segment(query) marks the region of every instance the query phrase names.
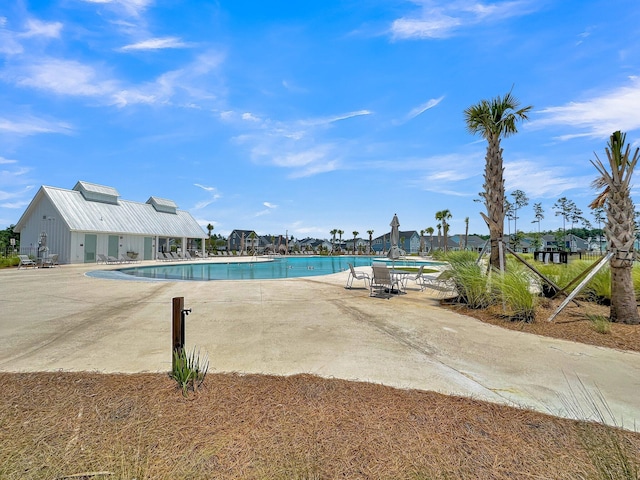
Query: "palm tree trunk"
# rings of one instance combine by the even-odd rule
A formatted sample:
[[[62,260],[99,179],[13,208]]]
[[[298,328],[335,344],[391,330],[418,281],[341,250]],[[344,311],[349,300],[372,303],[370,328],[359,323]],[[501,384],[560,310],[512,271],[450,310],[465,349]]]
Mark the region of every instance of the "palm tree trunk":
[[[624,265],[620,267],[615,266],[618,262],[612,259],[611,268],[611,294],[610,319],[613,322],[618,322],[628,324],[640,324],[640,318],[638,315],[638,310],[632,276],[631,272],[633,267]]]
[[[490,257],[490,263],[493,268],[500,269],[500,257],[498,243],[502,238],[504,233],[504,188],[502,150],[500,146],[500,139],[498,135],[493,135],[488,138],[488,143],[484,178],[485,182],[485,202],[489,221],[487,221],[490,233],[490,244],[491,248]]]

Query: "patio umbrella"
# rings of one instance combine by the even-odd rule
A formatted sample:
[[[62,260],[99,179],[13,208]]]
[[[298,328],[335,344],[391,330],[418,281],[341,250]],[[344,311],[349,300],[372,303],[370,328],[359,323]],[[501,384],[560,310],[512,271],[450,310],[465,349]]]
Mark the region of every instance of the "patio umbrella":
[[[390,236],[391,246],[389,251],[387,255],[388,258],[392,259],[392,263],[401,256],[401,251],[398,245],[399,241],[399,228],[400,224],[396,213],[394,216],[390,224],[391,228]]]

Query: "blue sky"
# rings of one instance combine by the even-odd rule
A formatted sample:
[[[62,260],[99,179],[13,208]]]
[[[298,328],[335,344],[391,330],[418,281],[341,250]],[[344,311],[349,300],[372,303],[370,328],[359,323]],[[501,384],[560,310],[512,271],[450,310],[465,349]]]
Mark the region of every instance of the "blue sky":
[[[13,0],[0,6],[0,228],[16,223],[41,184],[72,189],[78,179],[115,187],[124,199],[144,202],[152,195],[173,200],[205,226],[212,222],[216,233],[227,234],[234,229],[252,229],[260,233],[329,238],[330,229],[343,229],[345,239],[373,228],[375,236],[388,231],[392,215],[397,212],[403,230],[436,227],[435,211],[450,209],[452,233],[462,233],[467,215],[472,233],[487,233],[476,198],[483,187],[485,141],[466,132],[463,110],[479,101],[512,91],[522,104],[534,106],[528,122],[520,125],[518,134],[503,141],[506,191],[523,190],[531,200],[519,213],[518,229],[533,230],[533,202],[543,203],[542,229],[558,229],[563,223],[551,207],[561,196],[571,199],[593,220],[586,206],[595,194],[590,185],[597,173],[590,160],[603,155],[608,137],[614,130],[623,130],[634,147],[640,144],[640,6],[636,0],[520,0],[495,2],[463,0],[225,1],[167,0]]]

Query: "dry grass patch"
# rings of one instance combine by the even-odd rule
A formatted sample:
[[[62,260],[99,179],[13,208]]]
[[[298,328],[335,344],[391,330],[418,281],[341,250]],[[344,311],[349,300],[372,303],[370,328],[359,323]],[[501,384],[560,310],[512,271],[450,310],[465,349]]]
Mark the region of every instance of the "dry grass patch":
[[[417,479],[600,478],[584,440],[585,428],[593,440],[611,431],[633,459],[640,449],[640,435],[474,400],[412,390],[401,390],[379,385],[301,375],[289,377],[211,374],[198,392],[185,398],[173,380],[163,374],[106,375],[91,373],[0,373],[0,479],[52,479],[85,472],[85,478],[138,479],[214,478],[219,479]]]

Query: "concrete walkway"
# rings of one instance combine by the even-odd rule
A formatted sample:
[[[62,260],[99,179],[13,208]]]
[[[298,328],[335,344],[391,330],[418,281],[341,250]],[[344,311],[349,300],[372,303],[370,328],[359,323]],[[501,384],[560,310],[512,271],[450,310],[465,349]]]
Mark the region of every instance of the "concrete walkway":
[[[116,372],[169,371],[171,363],[171,306],[173,297],[185,297],[185,307],[193,309],[186,326],[187,347],[195,345],[210,355],[210,371],[258,373],[283,375],[307,373],[459,395],[528,408],[560,416],[587,418],[593,413],[588,404],[603,395],[619,426],[640,429],[640,354],[590,346],[506,330],[440,308],[436,299],[416,289],[393,299],[370,298],[361,281],[353,290],[345,290],[346,272],[326,276],[279,280],[188,282],[125,281],[88,277],[86,271],[115,268],[111,266],[66,265],[50,269],[1,269],[2,314],[0,318],[0,371],[29,371],[54,370]]]

